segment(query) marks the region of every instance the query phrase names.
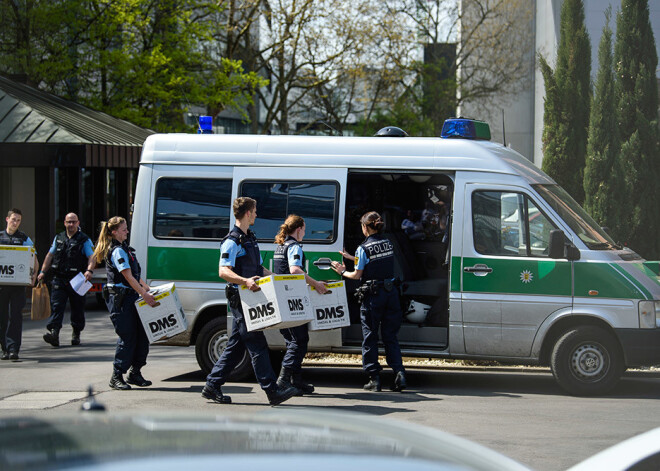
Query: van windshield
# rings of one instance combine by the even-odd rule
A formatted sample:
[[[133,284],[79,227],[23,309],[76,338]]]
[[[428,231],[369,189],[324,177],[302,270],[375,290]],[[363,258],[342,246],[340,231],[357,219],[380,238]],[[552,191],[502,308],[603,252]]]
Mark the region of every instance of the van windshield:
[[[559,215],[563,220],[587,246],[590,250],[619,250],[623,248],[614,242],[611,238],[575,200],[562,188],[558,185],[544,185],[538,184],[532,186],[539,194]]]

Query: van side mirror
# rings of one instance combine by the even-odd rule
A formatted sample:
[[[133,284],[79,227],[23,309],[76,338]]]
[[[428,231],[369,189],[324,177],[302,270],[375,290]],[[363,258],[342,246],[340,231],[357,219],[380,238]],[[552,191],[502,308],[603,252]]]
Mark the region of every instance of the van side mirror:
[[[569,260],[579,260],[581,255],[578,248],[571,244],[566,244],[565,240],[565,235],[563,231],[558,229],[550,230],[549,249],[549,257],[553,259],[559,259],[566,258]]]
[[[314,266],[315,266],[319,269],[323,270],[327,270],[331,269],[331,264],[332,260],[331,259],[327,257],[323,257],[313,262]]]

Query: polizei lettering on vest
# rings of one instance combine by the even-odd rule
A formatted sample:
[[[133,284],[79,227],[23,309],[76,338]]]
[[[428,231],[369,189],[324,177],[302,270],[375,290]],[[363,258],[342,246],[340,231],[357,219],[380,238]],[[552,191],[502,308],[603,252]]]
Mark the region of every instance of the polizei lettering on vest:
[[[267,304],[258,305],[248,310],[248,314],[251,320],[253,321],[257,319],[269,316],[274,314],[275,310],[272,302],[268,302]]]
[[[335,319],[339,319],[343,318],[344,314],[344,307],[340,305],[340,306],[333,307],[317,308],[316,311],[316,316],[317,320]]]
[[[166,317],[163,317],[154,321],[149,322],[149,326],[152,333],[154,334],[160,331],[162,331],[175,326],[178,324],[175,314],[171,314]]]
[[[0,274],[7,275],[13,275],[14,273],[14,266],[12,265],[0,265]]]

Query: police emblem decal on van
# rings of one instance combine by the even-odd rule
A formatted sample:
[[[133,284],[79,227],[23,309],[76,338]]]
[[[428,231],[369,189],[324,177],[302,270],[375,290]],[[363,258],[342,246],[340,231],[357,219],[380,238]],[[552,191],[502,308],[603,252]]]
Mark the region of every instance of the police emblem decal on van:
[[[533,274],[528,270],[523,270],[520,275],[520,278],[521,282],[525,283],[529,283],[534,280],[533,279]]]

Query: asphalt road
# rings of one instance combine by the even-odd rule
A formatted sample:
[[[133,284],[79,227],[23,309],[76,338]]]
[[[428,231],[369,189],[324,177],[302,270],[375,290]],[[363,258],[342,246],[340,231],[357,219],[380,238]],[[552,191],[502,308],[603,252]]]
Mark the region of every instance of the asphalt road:
[[[596,398],[578,398],[565,395],[556,384],[548,371],[492,368],[468,369],[449,368],[435,369],[408,368],[409,388],[403,393],[386,392],[378,393],[365,392],[361,388],[365,378],[359,366],[307,366],[304,376],[317,387],[314,395],[290,400],[280,407],[311,407],[359,412],[434,427],[480,443],[538,470],[561,470],[629,437],[660,426],[660,375],[645,372],[628,374],[610,396]],[[104,404],[109,412],[188,411],[192,413],[239,412],[257,412],[268,407],[265,395],[254,383],[229,383],[223,389],[235,402],[226,407],[206,401],[200,395],[205,380],[197,365],[193,348],[152,346],[148,364],[143,370],[145,377],[154,381],[153,387],[122,392],[108,388],[116,338],[106,312],[100,311],[88,312],[88,324],[82,336],[82,346],[69,346],[70,328],[67,324],[61,332],[62,347],[55,349],[41,339],[46,322],[25,320],[21,358],[18,362],[0,361],[0,418],[11,416],[44,416],[79,411],[88,386],[92,385],[98,401]],[[386,373],[384,380],[387,386],[393,378]]]

